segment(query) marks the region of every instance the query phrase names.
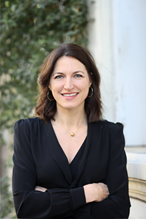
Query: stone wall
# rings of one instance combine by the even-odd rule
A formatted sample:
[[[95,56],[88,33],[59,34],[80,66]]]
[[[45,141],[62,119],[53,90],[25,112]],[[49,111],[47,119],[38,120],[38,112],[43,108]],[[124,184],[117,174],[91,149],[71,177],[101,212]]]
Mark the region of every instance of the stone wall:
[[[88,17],[91,21],[88,26],[88,47],[90,51],[95,59],[98,68],[101,75],[101,92],[104,105],[104,118],[114,122],[120,122],[124,124],[124,131],[126,142],[127,161],[128,159],[127,167],[129,178],[129,192],[132,206],[129,219],[146,219],[146,121],[145,117],[146,107],[146,88],[145,84],[146,80],[146,63],[145,59],[146,55],[146,21],[146,0],[128,0],[124,1],[120,0],[95,0],[97,1],[87,0],[89,11]]]

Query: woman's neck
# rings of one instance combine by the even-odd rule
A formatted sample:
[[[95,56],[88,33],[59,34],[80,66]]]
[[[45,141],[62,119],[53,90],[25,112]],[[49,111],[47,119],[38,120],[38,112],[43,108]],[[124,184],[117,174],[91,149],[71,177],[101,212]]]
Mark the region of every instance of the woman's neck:
[[[78,110],[57,110],[56,114],[55,115],[55,121],[60,123],[67,128],[73,127],[71,128],[75,129],[77,127],[82,123],[87,123],[86,120],[86,114],[84,110],[76,111]]]

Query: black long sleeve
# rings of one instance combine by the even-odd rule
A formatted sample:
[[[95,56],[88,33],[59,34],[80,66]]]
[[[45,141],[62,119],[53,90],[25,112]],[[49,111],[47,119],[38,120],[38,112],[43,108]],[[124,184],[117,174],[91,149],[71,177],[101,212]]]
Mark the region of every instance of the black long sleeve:
[[[106,199],[101,202],[95,203],[95,201],[92,205],[93,215],[95,214],[96,215],[97,208],[99,209],[98,212],[98,217],[101,219],[107,219],[108,215],[108,219],[123,218],[128,218],[129,214],[130,205],[128,191],[128,179],[126,167],[126,157],[124,149],[125,143],[125,141],[123,133],[123,125],[120,123],[112,124],[111,122],[110,126],[108,139],[109,143],[109,161],[107,165],[107,169],[105,182],[103,183],[107,184],[109,191],[110,195]]]
[[[31,131],[32,133],[31,125],[28,120],[20,120],[15,124],[14,129],[14,154],[13,159],[14,163],[13,176],[13,191],[15,207],[18,218],[36,218],[40,219],[45,218],[64,218],[72,216],[75,209],[85,205],[85,199],[84,194],[83,187],[71,189],[58,188],[52,189],[48,188],[46,192],[35,191],[35,187],[37,186],[37,179],[35,159],[33,156],[31,149]]]

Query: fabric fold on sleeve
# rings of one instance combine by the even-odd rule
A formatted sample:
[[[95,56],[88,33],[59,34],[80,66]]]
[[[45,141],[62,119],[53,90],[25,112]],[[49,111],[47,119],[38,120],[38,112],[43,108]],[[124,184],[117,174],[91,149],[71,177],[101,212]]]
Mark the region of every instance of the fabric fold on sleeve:
[[[71,197],[73,205],[73,210],[75,210],[81,207],[86,204],[85,196],[83,187],[79,187],[79,188],[70,189]]]

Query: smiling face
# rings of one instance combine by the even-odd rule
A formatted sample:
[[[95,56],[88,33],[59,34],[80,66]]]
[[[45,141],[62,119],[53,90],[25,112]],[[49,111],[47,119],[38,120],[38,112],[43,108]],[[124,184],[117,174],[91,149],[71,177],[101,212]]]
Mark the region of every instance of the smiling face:
[[[64,56],[63,56],[57,60],[54,70],[51,76],[50,81],[49,87],[52,92],[53,96],[56,101],[57,110],[62,109],[71,109],[84,110],[85,99],[87,98],[89,90],[89,88],[91,84],[88,73],[84,65],[78,60],[72,57]]]

